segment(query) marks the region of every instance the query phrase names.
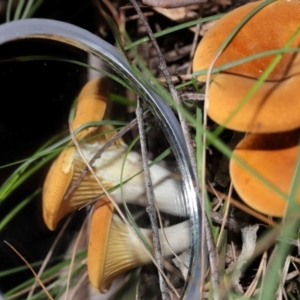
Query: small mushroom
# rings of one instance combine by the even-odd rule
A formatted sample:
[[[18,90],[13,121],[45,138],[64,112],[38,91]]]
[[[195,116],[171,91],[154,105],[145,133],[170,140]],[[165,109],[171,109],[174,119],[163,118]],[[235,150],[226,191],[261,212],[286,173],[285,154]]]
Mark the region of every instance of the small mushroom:
[[[74,207],[67,201],[62,201],[63,198],[73,178],[74,168],[74,158],[76,153],[76,149],[71,142],[66,149],[62,152],[52,165],[45,180],[43,188],[43,215],[45,223],[49,229],[54,230],[58,221],[67,214],[74,210]],[[105,113],[109,87],[108,81],[104,78],[97,78],[88,82],[83,88],[78,96],[76,112],[74,117],[73,128],[75,130],[86,122],[101,120]],[[75,136],[77,139],[81,139],[94,132],[98,127],[90,127],[83,130]]]
[[[67,199],[63,199],[69,188],[78,178],[85,166],[85,164],[74,146],[72,144],[64,150],[54,162],[48,173],[44,184],[43,193],[43,212],[45,223],[49,229],[54,230],[57,224],[66,214],[87,204],[104,195],[104,192],[99,185],[93,176],[89,171]],[[124,198],[127,203],[132,203],[144,206],[148,205],[146,194],[141,155],[132,151],[127,154],[127,146],[120,137],[113,145],[106,149],[99,159],[97,159],[93,165],[94,171],[106,189],[111,189],[110,194],[117,203],[123,203]],[[170,171],[158,165],[153,165],[150,169],[156,200],[159,210],[168,213],[176,215],[187,216],[187,210],[185,209],[180,190],[179,181],[175,179]],[[84,123],[100,119],[104,116],[105,103],[106,99],[107,90],[104,86],[105,96],[99,96],[99,81],[95,80],[91,83],[88,83],[80,93],[74,121],[74,130]],[[110,125],[103,125],[103,126],[88,128],[75,136],[87,139],[81,145],[82,152],[89,162],[97,152],[113,134],[114,128]],[[119,187],[121,180],[121,174],[123,170],[123,194]]]
[[[212,75],[209,90],[208,115],[216,122],[228,128],[238,131],[263,133],[280,132],[294,129],[300,127],[299,113],[300,109],[300,103],[297,91],[300,83],[300,52],[285,53],[267,79],[253,96],[236,112],[242,101],[262,74],[274,59],[275,55],[271,55],[249,61],[222,71],[218,74]],[[259,53],[284,47],[299,27],[300,13],[300,4],[298,0],[277,0],[262,8],[245,23],[232,39],[216,61],[215,67]],[[246,15],[263,2],[257,1],[242,6],[232,11],[215,23],[200,42],[194,56],[193,65],[194,72],[201,70],[208,69],[223,42]],[[300,34],[296,34],[289,47],[300,47]],[[200,75],[197,80],[206,81],[206,75]]]
[[[292,131],[274,134],[260,134],[254,133],[247,136],[237,145],[233,152],[233,156],[230,161],[230,173],[233,184],[238,194],[249,206],[262,213],[273,216],[280,217],[285,213],[286,204],[286,199],[284,195],[287,197],[291,187],[293,176],[298,158],[300,149],[299,145],[300,129]],[[281,194],[273,190],[266,183],[261,181],[257,176],[247,169],[240,165],[234,157],[239,158],[275,187],[281,192]],[[297,200],[300,204],[300,186],[298,190]]]
[[[121,274],[133,268],[152,262],[144,247],[141,243],[138,238],[117,215],[113,213],[113,208],[109,200],[100,200],[95,205],[91,219],[88,252],[88,272],[91,285],[99,292],[104,293],[106,292],[115,278]],[[190,221],[183,222],[166,228],[164,228],[164,234],[160,228],[159,233],[161,243],[162,253],[165,256],[173,255],[170,249],[170,246],[175,253],[179,253],[190,247],[191,238],[190,234]],[[152,248],[152,230],[148,229],[140,229],[147,241]]]

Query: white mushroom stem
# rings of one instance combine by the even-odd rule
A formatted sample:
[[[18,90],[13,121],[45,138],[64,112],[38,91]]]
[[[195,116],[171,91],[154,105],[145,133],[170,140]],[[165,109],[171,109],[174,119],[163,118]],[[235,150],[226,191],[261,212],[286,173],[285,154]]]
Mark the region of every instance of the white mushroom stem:
[[[99,159],[97,159],[93,165],[94,171],[106,188],[112,188],[118,186],[122,180],[123,184],[123,194],[119,187],[109,193],[117,203],[122,204],[124,199],[127,204],[131,203],[143,206],[147,206],[148,204],[146,195],[144,175],[142,171],[143,168],[141,155],[135,152],[130,152],[126,157],[127,145],[119,139],[118,143],[106,149]],[[188,215],[185,202],[182,195],[180,180],[175,179],[173,174],[168,170],[158,165],[152,165],[150,170],[156,202],[159,210],[173,215],[184,216]],[[103,191],[91,174],[88,174],[81,182],[70,198],[70,202],[75,206],[86,204],[97,196],[103,194]],[[83,144],[81,151],[89,162],[96,153],[104,144],[105,139],[97,138]],[[76,180],[85,166],[77,151],[75,155],[74,181]]]
[[[101,224],[98,224],[99,234],[98,238],[94,235],[90,235],[90,244],[88,258],[88,262],[90,281],[94,288],[102,293],[107,291],[110,285],[115,278],[121,274],[133,268],[153,262],[150,255],[147,251],[144,245],[128,226],[114,213],[112,219],[109,234],[106,246],[98,244],[101,239]],[[191,230],[189,220],[184,222],[159,230],[159,234],[163,256],[170,256],[174,253],[181,253],[190,247],[191,239]],[[141,233],[145,238],[152,249],[152,229],[140,229]],[[91,230],[95,233],[96,222],[91,223]],[[93,274],[98,274],[95,278]],[[94,256],[98,255],[98,259]]]
[[[138,266],[146,264],[152,261],[144,246],[136,234],[133,233],[131,229],[126,226],[122,220],[116,215],[114,215],[110,233],[110,237],[108,245],[109,249],[109,255],[107,255],[107,260],[106,267],[112,266],[117,261],[125,267],[128,266]],[[179,253],[189,248],[191,241],[191,228],[190,221],[186,221],[163,229],[159,229],[159,235],[161,244],[162,256],[169,256],[175,253]],[[150,229],[139,228],[140,232],[147,240],[152,249],[152,230]]]

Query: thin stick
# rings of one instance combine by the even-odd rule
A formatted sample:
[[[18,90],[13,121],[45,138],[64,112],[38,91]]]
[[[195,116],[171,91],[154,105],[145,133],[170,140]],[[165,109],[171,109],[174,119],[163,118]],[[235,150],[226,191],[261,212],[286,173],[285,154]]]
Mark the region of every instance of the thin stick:
[[[157,213],[159,223],[162,233],[163,234],[167,244],[168,244],[169,248],[171,252],[174,256],[182,265],[183,266],[188,270],[188,267],[180,258],[173,250],[173,249],[170,244],[167,236],[166,235],[165,230],[163,225],[161,216],[156,201],[154,201],[155,207],[155,209]]]
[[[89,281],[87,269],[80,277],[76,283],[76,284],[73,288],[71,293],[69,295],[69,299],[75,299],[75,296],[82,287],[88,287],[89,285]]]
[[[220,243],[221,243],[222,236],[225,228],[227,217],[228,219],[228,215],[230,206],[230,201],[229,201],[227,202],[226,203],[226,207],[224,215],[224,218],[221,227],[220,232],[218,236],[218,241],[217,239],[216,247],[218,248]],[[231,182],[229,189],[228,199],[230,199],[232,194],[233,188],[233,186]]]
[[[158,44],[150,27],[148,23],[145,19],[141,10],[139,6],[135,0],[130,0],[140,18],[143,23],[151,41],[157,53],[159,61],[159,65],[158,67],[162,72],[166,79],[167,84],[171,94],[177,106],[181,106],[181,101],[179,96],[175,88],[170,75],[164,58],[161,52]],[[197,169],[197,165],[195,156],[194,151],[193,144],[190,137],[188,124],[184,119],[180,112],[178,110],[178,114],[184,135],[185,141],[187,145],[189,152],[194,174],[196,177],[197,172],[195,172]]]
[[[197,23],[196,28],[193,41],[192,44],[192,48],[190,54],[190,61],[189,66],[187,70],[187,74],[190,74],[192,69],[192,60],[193,58],[197,47],[200,30],[201,27],[199,23],[198,25]],[[198,16],[199,19],[202,18],[203,12],[203,5],[199,5]]]
[[[249,299],[253,294],[254,293],[257,286],[262,275],[264,270],[266,269],[268,253],[265,251],[262,256],[260,263],[254,278],[253,280],[247,289],[247,290],[243,296],[248,298],[245,299]]]
[[[178,108],[182,105],[181,104],[181,101],[172,81],[164,58],[161,52],[158,44],[150,27],[148,23],[144,17],[142,12],[139,6],[135,0],[130,0],[132,4],[144,25],[148,35],[157,53],[159,61],[159,68],[162,72],[166,79],[167,84],[171,94]],[[192,141],[190,136],[188,124],[181,114],[177,108],[177,111],[184,137],[188,150],[190,161],[196,184],[196,190],[198,198],[201,199],[199,191],[199,183],[197,179],[197,163],[194,149]],[[204,224],[201,234],[204,237],[203,229],[206,233],[206,243],[212,243],[207,246],[212,250],[209,253],[210,259],[212,263],[216,254],[216,249],[212,237],[211,229],[208,225],[208,221],[205,220],[204,211],[204,205],[202,205],[202,217]],[[219,279],[218,272],[213,265],[215,276],[212,276],[212,280],[214,281],[213,286],[215,287],[219,285]],[[200,280],[199,293],[199,298],[202,299],[203,281],[204,280]],[[204,254],[204,243],[202,243],[202,261],[205,259]],[[204,270],[201,271],[204,273]]]
[[[208,245],[208,249],[211,271],[211,281],[213,292],[213,296],[215,300],[220,299],[220,276],[218,267],[216,263],[217,259],[217,253],[215,243],[214,243],[212,234],[207,217],[206,222],[207,226],[205,226],[206,237],[207,241],[211,242],[213,244]],[[206,188],[205,174],[206,166],[206,145],[207,139],[206,135],[207,121],[207,111],[209,103],[209,82],[213,66],[218,57],[221,53],[221,50],[214,59],[209,66],[208,71],[208,75],[205,88],[205,99],[204,103],[203,124],[203,128],[202,143],[203,147],[202,152],[202,183],[201,181],[202,193]],[[209,252],[212,251],[212,253]]]
[[[225,226],[230,230],[239,233],[242,227],[243,228],[248,226],[251,224],[248,222],[246,222],[242,220],[233,218],[227,218],[225,222]],[[213,222],[217,224],[222,225],[224,221],[225,216],[219,212],[211,211],[211,217]]]
[[[217,195],[220,197],[224,198],[225,200],[230,202],[230,204],[234,205],[234,206],[252,216],[273,227],[277,227],[278,225],[271,219],[255,211],[249,207],[248,207],[244,204],[238,201],[231,197],[230,198],[225,194],[216,190],[213,188],[209,186],[206,186],[207,191],[208,191]]]
[[[140,138],[141,150],[143,165],[145,181],[145,185],[148,202],[147,212],[148,212],[152,229],[153,237],[154,255],[157,263],[163,271],[162,254],[160,241],[159,239],[158,224],[155,206],[154,199],[154,195],[151,177],[149,167],[147,156],[146,140],[145,135],[144,126],[143,113],[139,98],[137,100],[136,116],[139,130]],[[167,291],[167,286],[165,281],[160,272],[158,272],[159,278],[160,288],[163,300],[168,300],[170,299],[169,295]]]
[[[142,0],[142,3],[145,5],[159,7],[168,8],[173,8],[184,7],[190,5],[196,4],[205,3],[208,1],[206,0]]]
[[[25,263],[31,271],[40,285],[43,290],[47,296],[50,300],[54,300],[53,298],[48,291],[41,280],[33,269],[24,257],[10,244],[6,241],[4,239],[4,243],[5,243],[21,258]]]
[[[38,278],[41,276],[45,269],[53,253],[53,252],[64,233],[72,218],[72,215],[67,218],[68,219],[64,222],[63,226],[59,232],[47,254],[43,261],[43,263],[40,268],[37,274]],[[37,279],[36,279],[30,290],[29,295],[28,293],[27,299],[30,299],[33,295],[33,293],[37,285]]]

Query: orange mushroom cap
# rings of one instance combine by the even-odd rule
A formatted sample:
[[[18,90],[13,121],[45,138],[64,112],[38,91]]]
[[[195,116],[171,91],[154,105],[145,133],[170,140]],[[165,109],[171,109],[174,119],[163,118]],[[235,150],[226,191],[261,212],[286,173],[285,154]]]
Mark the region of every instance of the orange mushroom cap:
[[[71,183],[74,178],[74,160],[76,152],[76,148],[70,144],[70,146],[64,150],[54,162],[51,167],[46,177],[43,188],[43,215],[45,223],[49,229],[54,230],[59,220],[75,209],[68,201],[62,201],[65,194]],[[108,82],[105,78],[97,79],[92,80],[85,85],[78,97],[77,105],[73,125],[74,130],[86,122],[101,120],[105,113],[108,91]],[[96,127],[91,127],[83,130],[75,137],[79,139],[87,136],[97,129]],[[99,89],[102,92],[99,94]]]
[[[133,268],[149,263],[152,261],[138,238],[116,214],[113,214],[113,207],[108,201],[99,200],[95,205],[90,224],[90,228],[88,252],[88,272],[91,285],[98,291],[102,293],[106,293],[113,280],[121,274]],[[162,253],[165,257],[172,254],[170,246],[175,253],[179,253],[190,247],[191,240],[190,221],[183,222],[166,228],[164,228],[164,234],[160,228],[159,231]],[[152,248],[152,230],[148,229],[139,229],[147,240]]]
[[[293,131],[275,134],[250,134],[239,143],[233,151],[233,155],[237,157],[243,161],[284,194],[288,196],[291,186],[294,173],[300,150],[299,143],[300,129]],[[230,173],[233,184],[237,192],[240,196],[249,206],[262,213],[273,216],[279,217],[283,216],[286,206],[286,199],[276,192],[250,172],[239,164],[233,156],[230,161]],[[298,189],[297,200],[300,204],[300,186]]]
[[[233,113],[261,75],[273,60],[275,55],[266,56],[232,67],[212,76],[209,91],[208,115],[216,122],[234,130],[263,133],[280,132],[300,127],[299,113],[300,109],[300,103],[297,91],[300,83],[300,53],[286,53],[266,80],[250,100],[231,118]],[[217,59],[214,67],[265,51],[283,48],[298,28],[300,17],[300,2],[296,0],[277,0],[261,9],[240,29]],[[245,16],[263,2],[257,1],[237,8],[216,22],[199,43],[193,62],[193,71],[208,69],[222,43]],[[297,34],[290,47],[300,47],[300,34]],[[205,80],[207,76],[198,76],[198,80]]]

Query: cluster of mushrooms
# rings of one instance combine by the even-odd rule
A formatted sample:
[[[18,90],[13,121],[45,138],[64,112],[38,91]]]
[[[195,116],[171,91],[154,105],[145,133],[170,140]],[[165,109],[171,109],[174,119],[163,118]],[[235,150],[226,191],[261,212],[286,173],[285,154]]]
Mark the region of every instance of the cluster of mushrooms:
[[[207,113],[211,119],[229,129],[250,133],[235,147],[230,163],[230,175],[234,186],[239,195],[249,206],[262,213],[273,216],[282,217],[286,208],[286,200],[290,191],[297,160],[299,156],[300,118],[300,95],[298,89],[300,85],[300,57],[299,52],[292,51],[283,54],[276,66],[259,88],[247,101],[243,101],[258,79],[274,60],[276,54],[262,57],[231,67],[216,74],[212,74],[209,88]],[[201,41],[196,51],[193,66],[194,71],[208,69],[223,42],[230,34],[245,18],[248,14],[258,10],[239,30],[216,60],[215,67],[262,52],[285,48],[296,48],[300,46],[299,22],[300,18],[300,2],[296,0],[278,0],[266,5],[263,1],[250,3],[234,10],[218,21],[208,32]],[[197,80],[205,81],[208,77],[200,75]],[[240,164],[238,160],[242,161],[251,168],[246,168]],[[300,188],[296,200],[300,202]],[[253,170],[261,176],[253,174]]]
[[[125,224],[118,215],[109,197],[113,198],[117,204],[130,203],[146,207],[148,203],[146,195],[141,155],[132,151],[127,154],[127,146],[120,137],[102,153],[101,157],[96,160],[92,167],[103,187],[110,192],[108,197],[93,175],[89,171],[69,195],[68,190],[77,180],[86,165],[80,153],[72,142],[64,149],[53,163],[45,179],[43,190],[43,215],[45,223],[50,230],[55,230],[59,221],[69,213],[91,203],[93,207],[89,227],[89,238],[87,264],[90,283],[98,292],[105,293],[117,276],[135,267],[150,263],[151,259],[144,246],[132,229]],[[78,97],[75,114],[72,126],[74,131],[87,122],[98,121],[108,117],[106,111],[110,88],[108,80],[104,78],[97,78],[88,82],[82,89]],[[178,216],[188,217],[187,209],[185,209],[179,182],[169,170],[158,165],[151,165],[150,172],[157,206],[159,211]],[[162,252],[164,256],[182,252],[190,247],[190,222],[187,220],[175,225],[159,230]],[[112,125],[97,126],[87,127],[76,134],[76,139],[79,140],[81,152],[89,162],[97,152],[116,132]],[[150,246],[152,244],[152,230],[146,229],[140,229]],[[123,193],[120,189],[121,171],[122,170]],[[122,167],[125,159],[124,169]]]

